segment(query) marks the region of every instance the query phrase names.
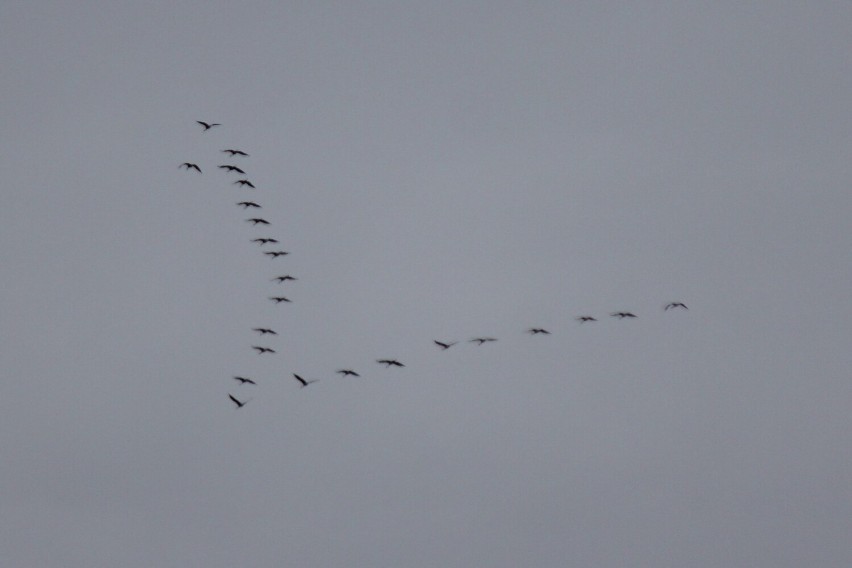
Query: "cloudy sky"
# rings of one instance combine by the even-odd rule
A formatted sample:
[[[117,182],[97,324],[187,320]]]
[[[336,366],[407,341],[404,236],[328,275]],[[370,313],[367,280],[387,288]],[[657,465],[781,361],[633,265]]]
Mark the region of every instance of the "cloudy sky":
[[[0,386],[0,565],[47,567],[488,567],[848,567],[852,561],[852,301],[852,199],[849,191],[852,124],[852,4],[845,2],[421,2],[352,0],[305,2],[0,2],[2,206],[0,210]],[[238,164],[257,189],[240,188],[221,164]],[[385,369],[375,359],[398,358],[406,367]],[[250,242],[257,237],[276,237],[275,249]],[[236,202],[253,199],[263,209],[243,211]],[[319,381],[301,390],[292,373]],[[620,321],[608,314],[622,309],[639,317]],[[299,279],[279,286],[270,279],[285,273]],[[275,328],[277,337],[259,337],[253,327]],[[479,335],[499,339],[480,347],[468,341]],[[337,376],[341,367],[358,370],[360,379]],[[291,254],[272,260],[261,251],[281,249]],[[251,156],[228,158],[225,148],[242,149]],[[182,162],[198,163],[203,173],[178,169]],[[671,301],[683,301],[690,309],[662,310]],[[278,353],[257,355],[252,345],[273,347]],[[252,377],[258,385],[237,385],[235,375]],[[269,227],[252,227],[249,217],[267,218]],[[432,340],[460,342],[442,352]],[[196,120],[222,123],[205,133]],[[541,326],[552,334],[531,336],[526,329]],[[238,410],[227,395],[249,402]]]

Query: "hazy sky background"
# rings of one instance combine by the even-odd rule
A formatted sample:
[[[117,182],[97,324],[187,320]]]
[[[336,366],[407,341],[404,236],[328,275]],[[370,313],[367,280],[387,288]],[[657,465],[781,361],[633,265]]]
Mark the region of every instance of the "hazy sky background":
[[[852,301],[852,199],[849,192],[852,121],[852,4],[845,2],[355,2],[4,2],[0,5],[2,206],[0,210],[0,452],[0,565],[49,567],[519,567],[847,567],[852,565]],[[272,261],[249,239],[273,235],[291,255]],[[242,166],[257,189],[239,189],[218,164]],[[374,359],[398,357],[407,367],[385,370]],[[257,215],[234,205],[247,197],[264,206]],[[269,279],[289,272],[300,279],[279,287]],[[467,341],[481,334],[500,339],[480,348]],[[259,339],[252,327],[272,327],[279,336]],[[631,310],[639,319],[616,321],[609,312]],[[292,372],[320,381],[300,390]],[[266,217],[272,226],[254,229],[245,218]],[[362,373],[358,380],[334,375],[345,366]],[[270,345],[278,354],[258,356],[251,345]],[[203,175],[177,168],[184,161],[199,163]],[[275,306],[267,298],[281,292],[294,302]],[[224,147],[246,150],[248,158],[227,158]],[[684,301],[690,311],[661,309],[669,301]],[[524,333],[532,325],[550,329],[550,337]],[[234,374],[255,378],[257,386],[235,384]],[[432,339],[461,342],[442,353]],[[580,325],[574,318],[585,313],[601,321]],[[196,119],[223,125],[203,133]],[[238,411],[227,394],[250,402]]]

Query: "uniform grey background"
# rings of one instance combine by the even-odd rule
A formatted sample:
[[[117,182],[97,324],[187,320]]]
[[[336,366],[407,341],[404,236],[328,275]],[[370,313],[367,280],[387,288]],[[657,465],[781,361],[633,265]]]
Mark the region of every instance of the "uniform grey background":
[[[850,102],[852,98],[852,6],[847,2],[436,2],[3,2],[0,7],[3,204],[0,210],[0,386],[0,562],[5,566],[153,567],[300,566],[514,567],[539,566],[847,567],[852,562],[850,320]],[[249,196],[263,205],[270,229],[254,230],[234,203]],[[250,238],[274,235],[292,255],[270,261]],[[243,166],[257,190],[238,189],[216,164]],[[250,330],[260,325],[278,329],[279,337],[261,342]],[[388,371],[373,362],[397,356],[407,367]],[[275,307],[265,298],[284,290],[294,303]],[[269,278],[287,272],[300,280],[278,288]],[[500,338],[480,348],[466,342],[479,334]],[[229,160],[222,148],[243,148],[251,157]],[[617,322],[608,313],[633,310],[639,319]],[[270,344],[279,352],[258,357],[249,347]],[[300,390],[291,373],[321,380]],[[359,370],[360,380],[335,376],[342,366]],[[691,310],[662,312],[665,304],[679,299]],[[236,385],[233,374],[255,377],[257,387]],[[183,161],[198,162],[203,175],[177,169]],[[524,333],[531,325],[549,328],[548,338]],[[441,353],[432,339],[462,342]],[[226,394],[252,400],[237,411]],[[204,134],[195,120],[223,123]],[[578,325],[580,314],[596,315],[599,323]]]

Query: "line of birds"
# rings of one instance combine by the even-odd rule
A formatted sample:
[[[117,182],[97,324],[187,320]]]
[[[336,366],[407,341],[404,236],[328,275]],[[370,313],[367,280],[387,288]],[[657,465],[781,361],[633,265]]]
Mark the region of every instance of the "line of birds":
[[[392,367],[403,368],[405,364],[394,358],[377,359],[376,363],[383,365],[388,369]],[[233,164],[221,164],[216,167],[228,173],[234,173],[246,176],[245,170]],[[634,313],[627,311],[619,311],[608,314],[618,320],[639,318]],[[498,338],[485,336],[472,338],[467,341],[481,346],[487,343],[496,342]],[[280,244],[277,239],[269,237],[260,237],[250,240],[262,247],[269,244]],[[267,327],[257,327],[251,329],[262,337],[279,335],[276,331]],[[437,339],[432,342],[444,352],[459,343],[459,341],[442,341]],[[275,349],[268,346],[253,345],[250,347],[260,355],[278,353]],[[262,209],[261,205],[254,201],[246,200],[235,204],[244,210],[253,209]],[[296,373],[291,374],[303,389],[320,379],[306,379]],[[350,368],[341,368],[334,372],[344,377],[362,377],[359,373]],[[240,157],[249,157],[249,154],[241,150],[230,148],[220,151],[228,154],[231,158]],[[685,303],[677,301],[664,305],[664,312],[675,309],[689,310]],[[298,280],[299,279],[287,273],[270,279],[279,284]],[[550,331],[541,327],[531,327],[525,331],[531,335],[551,335]],[[192,162],[183,162],[178,168],[193,170],[200,174],[203,173],[199,165]],[[241,376],[233,376],[232,379],[243,385],[257,385],[256,381],[250,378]],[[581,324],[599,321],[593,315],[580,315],[574,318]],[[270,222],[260,217],[245,219],[255,227],[262,225],[269,226]],[[228,392],[229,398],[238,409],[244,407],[250,400],[241,400]],[[263,254],[274,259],[291,253],[279,249],[278,251],[263,251]],[[255,189],[255,184],[244,178],[234,181],[233,185]],[[276,304],[293,302],[288,297],[278,295],[267,298]],[[206,132],[222,124],[196,121]]]

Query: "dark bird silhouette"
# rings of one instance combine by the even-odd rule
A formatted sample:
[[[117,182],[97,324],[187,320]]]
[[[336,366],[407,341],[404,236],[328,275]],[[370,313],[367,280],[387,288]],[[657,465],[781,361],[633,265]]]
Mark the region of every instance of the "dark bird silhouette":
[[[476,342],[480,345],[482,345],[487,342],[492,342],[498,340],[496,338],[488,337],[483,337],[479,338],[475,338],[468,341],[471,342]]]
[[[249,218],[251,219],[246,219],[246,222],[251,222],[255,225],[262,224],[266,225],[270,225],[270,223],[264,219],[260,218]]]
[[[403,367],[406,366],[397,360],[393,359],[380,359],[375,361],[378,363],[383,364],[388,368],[391,366]]]
[[[273,238],[257,238],[252,240],[252,242],[256,242],[260,244],[261,246],[270,243],[278,243],[279,241]]]
[[[252,184],[249,180],[245,179],[241,179],[234,182],[233,184],[243,186],[247,186],[252,188],[253,189],[255,188],[254,184]]]
[[[277,352],[273,349],[268,347],[252,346],[252,348],[258,351],[258,354],[269,353],[275,353]]]
[[[356,372],[350,369],[341,369],[336,371],[336,373],[341,374],[344,376],[349,376],[360,377],[360,375]]]
[[[302,377],[295,373],[293,373],[294,378],[301,383],[301,388],[307,387],[308,385],[317,381],[316,379],[312,380],[306,380],[302,378]]]
[[[613,317],[618,317],[619,319],[630,318],[635,318],[639,317],[633,314],[634,313],[626,312],[616,312],[611,314],[609,314]]]
[[[288,298],[280,296],[278,297],[269,297],[270,300],[275,302],[276,303],[286,302],[290,303],[292,301],[288,299]]]
[[[547,330],[542,328],[531,328],[527,330],[527,332],[533,335],[541,334],[545,334],[549,335],[551,333]]]
[[[252,385],[256,385],[256,383],[253,379],[238,376],[234,376],[233,379],[238,381],[242,384],[246,384],[247,383]]]
[[[222,150],[222,152],[227,153],[232,157],[236,155],[245,156],[249,156],[248,154],[242,151],[233,149],[224,149],[226,150]]]
[[[245,201],[237,203],[238,206],[241,206],[245,209],[250,208],[248,207],[255,208],[260,208],[262,207],[258,204],[254,202],[248,201]]]
[[[434,343],[439,346],[443,350],[449,349],[449,348],[457,343],[458,342],[453,342],[447,343],[436,340],[433,340]]]
[[[597,319],[591,316],[580,316],[575,319],[581,323],[588,322],[593,322],[597,321]]]
[[[216,123],[208,123],[201,121],[195,121],[203,127],[204,131],[206,131],[216,126],[220,126],[222,124]]]
[[[262,335],[269,334],[274,335],[278,335],[276,334],[278,333],[271,329],[267,328],[253,328],[253,331],[260,333]]]
[[[688,310],[688,308],[684,303],[680,302],[673,302],[668,304],[667,304],[664,309],[666,311],[670,309],[677,308],[685,309]]]
[[[283,251],[266,251],[268,252],[263,253],[272,257],[272,258],[276,258],[279,256],[284,256],[289,254],[289,252]]]
[[[289,275],[282,275],[272,279],[273,281],[277,281],[278,283],[282,283],[286,281],[294,281],[298,279],[294,277]]]
[[[237,408],[240,408],[244,406],[249,401],[242,402],[233,396],[234,395],[228,394],[229,398],[236,404]]]
[[[231,165],[219,165],[218,168],[222,169],[226,169],[230,172],[236,172],[241,174],[245,174],[245,171],[244,171],[238,167]]]
[[[198,165],[193,163],[186,162],[182,164],[178,167],[184,168],[188,169],[186,170],[195,169],[198,173],[202,173],[202,172]]]

